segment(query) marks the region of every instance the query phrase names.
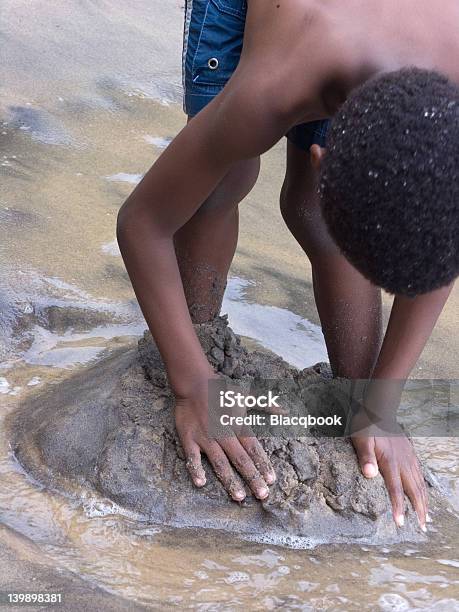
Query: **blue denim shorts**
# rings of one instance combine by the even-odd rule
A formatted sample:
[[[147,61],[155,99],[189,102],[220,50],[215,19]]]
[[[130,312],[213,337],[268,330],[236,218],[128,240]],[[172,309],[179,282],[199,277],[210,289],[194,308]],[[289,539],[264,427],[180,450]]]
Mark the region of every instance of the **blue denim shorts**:
[[[184,111],[191,117],[195,115],[207,105],[223,88],[237,67],[242,49],[247,7],[247,0],[186,0],[183,52],[183,69]],[[298,147],[307,151],[314,144],[325,146],[329,120],[323,120],[297,125],[288,132],[287,137]]]

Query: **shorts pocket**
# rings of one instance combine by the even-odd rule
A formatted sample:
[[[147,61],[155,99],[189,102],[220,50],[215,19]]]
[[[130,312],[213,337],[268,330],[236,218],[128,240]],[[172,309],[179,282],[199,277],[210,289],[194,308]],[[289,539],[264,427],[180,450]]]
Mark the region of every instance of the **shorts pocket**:
[[[206,10],[199,39],[193,61],[192,70],[192,82],[197,85],[216,86],[221,88],[231,77],[239,62],[242,49],[245,24],[246,0],[209,0]]]
[[[247,0],[214,0],[214,2],[221,11],[226,12],[240,18],[245,19],[247,8]]]

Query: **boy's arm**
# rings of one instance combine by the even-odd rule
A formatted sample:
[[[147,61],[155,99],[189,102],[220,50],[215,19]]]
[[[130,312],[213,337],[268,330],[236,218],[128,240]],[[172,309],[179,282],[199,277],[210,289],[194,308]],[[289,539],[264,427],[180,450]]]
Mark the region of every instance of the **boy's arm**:
[[[374,385],[370,384],[366,407],[377,417],[384,419],[385,413],[391,421],[398,407],[403,386],[427,342],[452,288],[451,285],[433,292],[413,298],[397,296],[394,302],[386,334],[373,375]],[[376,475],[378,467],[385,480],[392,503],[396,523],[402,526],[404,510],[404,492],[408,495],[417,513],[421,527],[425,528],[427,509],[427,498],[422,472],[411,444],[405,436],[378,436],[354,435],[352,439],[363,473],[370,477]]]
[[[246,495],[230,466],[229,460],[246,479],[257,496],[263,498],[268,494],[266,483],[274,482],[274,474],[255,438],[231,438],[219,443],[207,438],[207,388],[209,378],[215,376],[197,339],[189,314],[176,258],[173,241],[174,233],[189,220],[237,160],[254,157],[271,147],[287,130],[291,123],[272,103],[275,97],[267,93],[259,81],[253,89],[249,87],[238,88],[236,78],[236,87],[229,87],[185,127],[148,172],[122,207],[118,220],[118,239],[123,258],[145,318],[163,358],[171,385],[177,398],[176,415],[177,428],[187,457],[187,464],[195,484],[202,486],[205,482],[200,453],[205,452],[224,485],[236,500]],[[264,478],[256,476],[257,470],[258,466]]]

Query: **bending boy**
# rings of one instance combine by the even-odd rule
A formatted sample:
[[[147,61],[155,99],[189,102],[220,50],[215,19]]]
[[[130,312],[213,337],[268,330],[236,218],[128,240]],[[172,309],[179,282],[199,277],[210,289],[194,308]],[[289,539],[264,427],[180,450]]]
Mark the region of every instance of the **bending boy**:
[[[233,499],[242,500],[246,494],[232,467],[243,477],[259,500],[265,498],[275,475],[255,438],[208,439],[206,432],[208,379],[215,376],[195,335],[192,322],[203,322],[218,314],[228,271],[237,244],[238,204],[256,183],[260,155],[288,134],[287,169],[281,196],[281,210],[287,225],[311,261],[315,294],[333,373],[338,376],[356,379],[407,379],[429,337],[459,271],[458,227],[459,107],[459,6],[456,0],[444,0],[441,10],[430,0],[216,0],[188,0],[184,52],[185,107],[191,120],[156,162],[123,205],[118,218],[118,238],[123,257],[145,317],[163,357],[176,399],[176,423],[195,486],[206,484],[200,456],[204,452]],[[390,493],[396,524],[403,525],[404,493],[411,499],[421,525],[425,529],[427,503],[422,474],[410,442],[404,437],[355,436],[353,440],[363,474],[371,479],[380,471]],[[382,341],[380,286],[396,295],[388,327]],[[321,165],[321,198],[317,198],[317,172]],[[323,156],[328,117],[334,117]]]

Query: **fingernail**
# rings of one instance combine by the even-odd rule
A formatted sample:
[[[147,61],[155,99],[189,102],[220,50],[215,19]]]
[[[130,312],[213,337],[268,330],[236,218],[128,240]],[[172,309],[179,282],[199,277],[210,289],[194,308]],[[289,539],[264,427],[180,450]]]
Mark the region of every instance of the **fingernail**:
[[[269,495],[269,491],[266,487],[262,487],[264,488],[259,489],[257,493],[257,497],[260,499],[264,499]]]
[[[201,487],[205,485],[206,484],[206,480],[203,478],[196,478],[194,482],[197,487]]]
[[[404,515],[399,515],[395,517],[395,521],[398,527],[403,527],[405,522]]]
[[[431,523],[433,522],[431,517],[430,514],[426,514],[426,521],[427,523]]]
[[[276,478],[275,473],[273,472],[268,472],[268,473],[266,476],[266,481],[268,484],[272,484],[275,482]]]
[[[423,532],[426,532],[427,530],[425,522],[423,523],[420,518],[419,515],[417,515],[418,521],[420,527]],[[426,513],[426,521],[427,523],[429,518],[430,518]],[[431,522],[430,520],[429,522]]]
[[[233,497],[234,495],[234,499],[238,501],[242,501],[245,497],[246,496],[245,491],[241,490],[237,490],[239,491],[234,492]]]
[[[378,469],[377,468],[374,464],[370,463],[366,463],[363,467],[363,472],[366,477],[371,478],[375,477],[378,473]]]

